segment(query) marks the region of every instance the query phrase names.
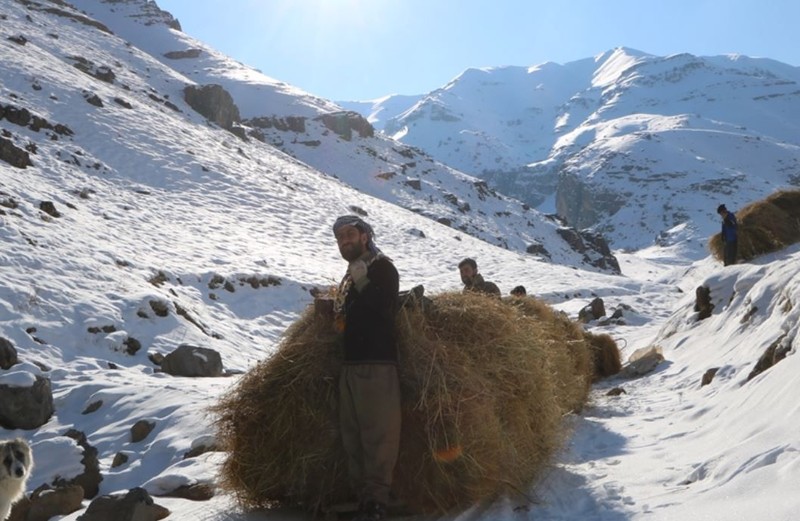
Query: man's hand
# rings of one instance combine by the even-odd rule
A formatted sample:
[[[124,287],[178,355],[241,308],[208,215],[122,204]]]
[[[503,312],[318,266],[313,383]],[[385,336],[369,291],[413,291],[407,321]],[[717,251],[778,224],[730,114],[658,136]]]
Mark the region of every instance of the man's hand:
[[[359,259],[350,263],[348,267],[348,271],[357,290],[362,290],[370,280],[367,277],[367,265],[363,260]]]

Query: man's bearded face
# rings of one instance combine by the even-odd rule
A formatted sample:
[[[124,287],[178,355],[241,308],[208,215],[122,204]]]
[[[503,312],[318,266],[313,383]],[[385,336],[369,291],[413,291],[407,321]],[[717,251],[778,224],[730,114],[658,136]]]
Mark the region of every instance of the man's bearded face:
[[[367,250],[367,244],[369,237],[367,233],[362,232],[356,227],[352,225],[344,225],[336,233],[337,244],[342,257],[349,262],[356,260],[364,254]]]
[[[459,269],[462,282],[466,285],[470,284],[477,272],[477,270],[473,269],[471,265],[465,264],[461,266],[460,265]]]

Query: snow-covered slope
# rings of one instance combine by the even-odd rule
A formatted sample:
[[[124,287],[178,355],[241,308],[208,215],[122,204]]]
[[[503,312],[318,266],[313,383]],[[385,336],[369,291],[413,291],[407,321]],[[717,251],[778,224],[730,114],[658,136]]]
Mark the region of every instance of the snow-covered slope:
[[[800,509],[800,500],[793,490],[800,473],[800,445],[794,427],[800,408],[794,396],[800,389],[800,358],[796,355],[800,342],[800,271],[800,246],[763,257],[752,264],[722,268],[707,258],[660,280],[665,283],[670,280],[687,295],[676,303],[674,312],[655,335],[644,327],[616,331],[628,344],[627,355],[638,347],[660,346],[666,359],[653,374],[639,380],[612,379],[596,387],[593,404],[574,422],[575,434],[562,461],[537,490],[542,506],[531,510],[531,519],[653,520],[662,521],[693,519],[744,521],[753,519],[791,521]],[[710,288],[714,311],[710,317],[700,321],[694,309],[694,289],[700,285]],[[758,362],[770,347],[787,357],[750,379]],[[611,397],[605,393],[616,386],[626,393]],[[702,384],[708,370],[716,371],[709,384]]]
[[[527,68],[470,69],[444,87],[430,93],[398,116],[383,123],[386,132],[451,166],[486,179],[490,185],[546,212],[556,212],[577,228],[592,227],[607,236],[615,248],[641,248],[656,242],[671,242],[675,236],[707,237],[718,226],[713,210],[721,201],[734,209],[784,187],[800,184],[800,69],[771,60],[738,56],[697,57],[687,54],[659,57],[620,47],[596,57],[561,65],[550,63]],[[380,107],[370,106],[370,114],[380,114]],[[673,227],[681,226],[685,233],[677,234]]]
[[[3,439],[20,436],[32,442],[36,464],[27,492],[58,477],[69,480],[82,470],[83,450],[65,432],[77,428],[98,452],[101,495],[141,486],[158,495],[184,485],[215,483],[219,452],[184,458],[190,449],[213,442],[214,429],[206,409],[257,361],[273,354],[281,333],[312,300],[309,290],[335,283],[345,270],[329,229],[336,215],[358,208],[375,227],[379,246],[396,261],[403,289],[422,283],[429,292],[459,289],[456,261],[468,254],[475,256],[484,274],[505,292],[519,283],[573,317],[594,295],[604,298],[608,309],[622,309],[626,323],[595,329],[617,337],[626,354],[657,342],[669,362],[643,380],[603,382],[586,413],[569,418],[575,432],[547,478],[527,492],[537,503],[502,500],[443,518],[470,520],[657,519],[715,518],[715,508],[726,521],[745,519],[789,520],[800,506],[792,488],[798,475],[794,396],[800,391],[797,366],[798,248],[725,269],[707,259],[686,267],[683,250],[656,248],[621,256],[623,277],[538,261],[534,256],[503,249],[368,194],[254,139],[246,142],[202,118],[183,102],[182,91],[192,80],[60,2],[4,2],[0,8],[0,141],[3,157],[28,158],[27,167],[0,160],[0,336],[15,345],[21,363],[0,372],[0,385],[24,386],[37,374],[51,379],[56,413],[39,429],[0,431]],[[305,519],[297,512],[241,513],[228,495],[218,494],[208,501],[156,497],[172,513],[168,519],[230,521]],[[160,373],[148,355],[169,353],[183,342],[213,348],[221,354],[228,378],[182,378]],[[782,334],[789,357],[746,385],[739,385],[762,350]],[[711,318],[697,323],[691,310],[694,287],[707,283],[717,305]],[[156,426],[143,441],[132,442],[131,427],[142,419]],[[699,376],[709,367],[722,367],[711,385],[698,389]],[[610,385],[623,385],[629,393],[614,399],[603,395]],[[89,501],[62,520],[76,521]]]
[[[241,131],[243,136],[270,144],[320,171],[338,178],[360,191],[396,204],[470,235],[513,250],[527,252],[557,263],[614,271],[616,262],[602,243],[594,244],[589,236],[577,241],[564,239],[574,236],[563,224],[548,218],[521,202],[490,190],[484,182],[436,162],[424,153],[374,132],[369,123],[355,113],[343,113],[341,107],[273,79],[222,54],[176,29],[174,19],[145,0],[119,0],[111,1],[75,0],[76,5],[176,73],[181,75],[187,83],[200,85],[219,84],[231,94],[241,116]],[[174,89],[174,95],[180,95],[180,90]]]

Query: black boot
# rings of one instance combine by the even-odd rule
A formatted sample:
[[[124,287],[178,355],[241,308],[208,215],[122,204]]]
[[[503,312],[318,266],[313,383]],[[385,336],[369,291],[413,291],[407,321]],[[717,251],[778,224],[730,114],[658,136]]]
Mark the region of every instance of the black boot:
[[[371,500],[365,502],[360,508],[359,512],[353,520],[354,521],[379,521],[385,519],[387,516],[387,509],[386,504]]]

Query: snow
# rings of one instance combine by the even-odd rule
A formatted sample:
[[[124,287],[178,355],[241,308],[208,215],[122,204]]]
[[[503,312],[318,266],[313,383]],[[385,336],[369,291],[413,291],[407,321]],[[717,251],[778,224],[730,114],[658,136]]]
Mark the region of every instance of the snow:
[[[15,387],[25,388],[34,386],[36,380],[36,374],[23,370],[19,370],[18,366],[14,366],[14,369],[0,374],[0,386]]]
[[[81,448],[64,433],[77,428],[98,451],[102,495],[142,486],[155,496],[185,485],[214,483],[224,455],[215,451],[184,459],[188,451],[216,440],[208,410],[239,378],[177,378],[157,371],[147,354],[167,354],[184,343],[217,349],[228,373],[242,372],[274,353],[282,333],[313,300],[308,290],[336,283],[345,268],[329,229],[334,219],[354,205],[366,210],[381,249],[396,261],[403,290],[422,283],[428,293],[460,289],[457,261],[468,255],[477,259],[481,272],[505,293],[518,284],[574,317],[596,295],[611,309],[623,306],[625,323],[590,329],[616,338],[626,359],[638,349],[660,346],[666,359],[654,372],[637,379],[612,378],[596,384],[587,408],[564,419],[572,431],[543,479],[525,491],[533,503],[518,497],[504,498],[439,518],[464,521],[573,520],[794,520],[799,510],[800,442],[797,436],[800,384],[800,246],[723,269],[684,226],[669,230],[677,236],[691,236],[694,242],[617,253],[623,272],[621,277],[545,262],[519,252],[503,249],[353,188],[359,179],[336,179],[261,143],[247,143],[208,123],[180,100],[187,73],[169,67],[142,49],[100,32],[14,3],[5,6],[0,36],[0,100],[70,127],[76,134],[54,140],[44,133],[0,121],[17,145],[37,144],[33,167],[21,170],[0,162],[0,202],[16,201],[17,207],[0,206],[0,335],[14,343],[22,363],[0,373],[0,384],[28,387],[39,373],[52,381],[56,414],[36,430],[0,431],[5,439],[20,436],[31,442],[36,463],[27,490],[80,473]],[[221,493],[205,503],[157,496],[154,500],[172,511],[170,518],[239,521],[308,519],[299,512],[244,513],[230,497]],[[97,81],[75,69],[66,56],[85,56],[99,64],[124,63],[115,85]],[[777,342],[789,349],[786,359],[748,382],[747,378],[763,351]],[[693,308],[695,287],[708,286],[715,306],[712,316],[699,322]],[[145,440],[133,443],[129,430],[139,419],[156,424]],[[106,102],[102,110],[85,103],[81,90],[96,92]],[[153,88],[181,108],[178,114],[148,96]],[[37,209],[42,200],[53,201],[62,217],[48,217]],[[248,277],[279,279],[280,285],[253,288]],[[710,368],[720,368],[710,385],[700,386],[700,378]],[[30,43],[22,47],[5,39],[10,34],[25,34]],[[143,348],[129,355],[124,344],[133,337]],[[136,107],[130,111],[112,103],[121,96]],[[112,460],[121,452],[129,461],[112,469]],[[165,305],[167,317],[156,315],[152,303]],[[659,121],[640,119],[630,125],[654,125]],[[222,276],[234,291],[213,283]],[[98,411],[84,414],[89,405],[101,401]],[[607,396],[614,387],[622,387],[626,394]],[[343,174],[347,163],[333,161]],[[75,521],[82,511],[61,518]],[[176,313],[180,306],[194,321]],[[30,89],[33,78],[44,88]]]

